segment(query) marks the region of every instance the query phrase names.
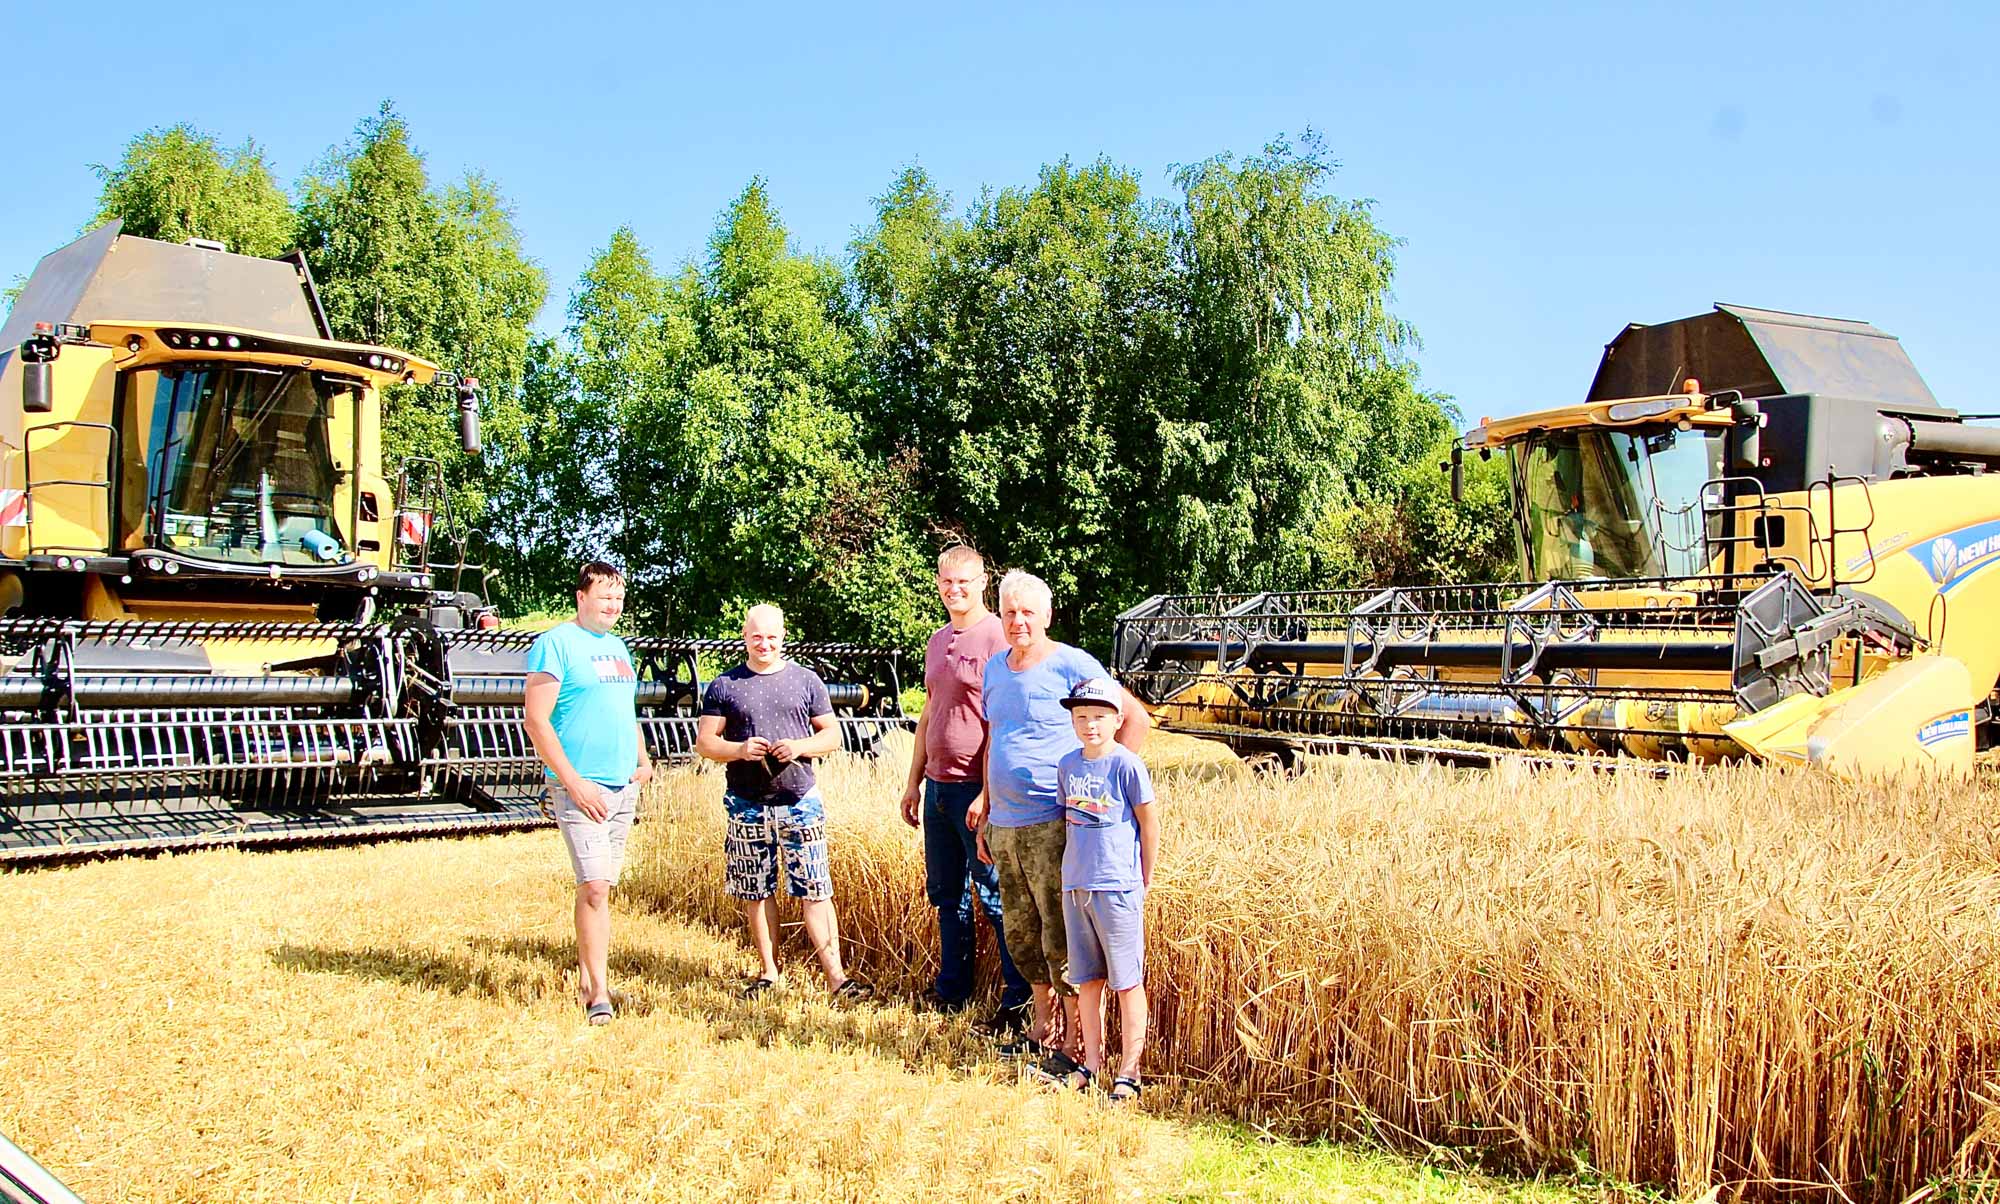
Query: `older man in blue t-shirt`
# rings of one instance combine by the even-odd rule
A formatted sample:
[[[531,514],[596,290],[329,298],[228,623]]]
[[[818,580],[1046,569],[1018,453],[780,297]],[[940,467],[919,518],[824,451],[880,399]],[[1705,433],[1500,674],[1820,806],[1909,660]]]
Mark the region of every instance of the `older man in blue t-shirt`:
[[[607,563],[592,560],[579,570],[576,619],[541,634],[529,649],[524,702],[526,729],[548,777],[547,807],[561,828],[575,875],[577,893],[574,912],[578,952],[580,1000],[591,1024],[606,1024],[614,1014],[608,985],[609,891],[620,875],[639,790],[654,773],[637,726],[635,702],[637,679],[627,645],[610,631],[622,612],[625,589],[622,573]]]
[[[1017,570],[1005,574],[999,588],[1000,617],[1010,647],[988,661],[983,677],[982,706],[989,733],[985,779],[989,806],[980,838],[980,857],[997,866],[1008,952],[1033,989],[1033,1024],[1020,1040],[1001,1046],[1002,1055],[1033,1058],[1049,1052],[1053,1071],[1065,1074],[1082,1054],[1075,988],[1065,981],[1068,953],[1062,906],[1062,866],[1065,843],[1064,809],[1057,785],[1057,763],[1080,745],[1062,701],[1079,682],[1109,675],[1089,653],[1047,637],[1053,602],[1048,585],[1033,575]],[[1152,723],[1142,704],[1116,686],[1122,713],[1116,741],[1137,751]],[[1061,1048],[1050,1052],[1056,995],[1065,1001]]]

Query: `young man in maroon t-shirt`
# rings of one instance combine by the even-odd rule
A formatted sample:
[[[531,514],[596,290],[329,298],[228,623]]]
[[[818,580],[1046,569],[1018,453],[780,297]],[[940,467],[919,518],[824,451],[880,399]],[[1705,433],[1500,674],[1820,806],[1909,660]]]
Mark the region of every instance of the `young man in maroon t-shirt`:
[[[943,551],[938,560],[937,586],[950,620],[929,638],[925,659],[926,701],[918,720],[915,748],[901,807],[904,820],[924,833],[927,899],[937,909],[941,950],[940,970],[928,997],[935,1006],[951,1012],[965,1008],[973,991],[976,938],[973,903],[975,895],[995,928],[1004,984],[999,1010],[980,1026],[994,1032],[1018,1030],[1025,1022],[1031,990],[1007,953],[996,869],[976,856],[976,831],[986,814],[983,775],[986,732],[981,710],[981,685],[986,661],[1007,647],[1000,620],[985,607],[986,570],[978,551],[960,544]]]

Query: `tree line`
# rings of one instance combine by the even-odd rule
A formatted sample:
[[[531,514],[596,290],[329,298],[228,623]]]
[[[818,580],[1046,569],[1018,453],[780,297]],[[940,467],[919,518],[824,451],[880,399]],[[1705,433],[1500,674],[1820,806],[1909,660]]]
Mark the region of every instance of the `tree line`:
[[[523,244],[502,191],[479,173],[436,186],[404,120],[386,104],[287,190],[254,142],[231,148],[186,125],[142,132],[108,168],[93,225],[118,217],[128,233],[174,241],[211,237],[249,255],[306,251],[336,338],[396,346],[480,377],[485,387],[485,454],[475,462],[458,455],[449,407],[414,389],[388,396],[384,442],[391,460],[430,455],[444,464],[469,554],[494,569],[494,598],[510,613],[562,606],[578,559],[603,554],[627,569],[635,626],[706,635],[728,631],[750,600],[782,601],[798,634],[915,647],[934,623],[933,557],[948,542],[972,542],[996,566],[1027,566],[1054,587],[1058,633],[1103,650],[1114,614],[1157,591],[1224,592],[1492,578],[1514,568],[1500,467],[1470,465],[1465,503],[1452,504],[1439,467],[1458,415],[1418,381],[1415,334],[1389,308],[1396,244],[1365,204],[1330,192],[1336,165],[1315,135],[1176,167],[1166,196],[1147,196],[1138,172],[1105,159],[1047,164],[1032,182],[986,189],[961,207],[917,166],[897,174],[840,257],[797,248],[762,180],[723,204],[707,244],[662,262],[631,227],[614,230],[573,286],[560,332],[534,331],[550,284]]]

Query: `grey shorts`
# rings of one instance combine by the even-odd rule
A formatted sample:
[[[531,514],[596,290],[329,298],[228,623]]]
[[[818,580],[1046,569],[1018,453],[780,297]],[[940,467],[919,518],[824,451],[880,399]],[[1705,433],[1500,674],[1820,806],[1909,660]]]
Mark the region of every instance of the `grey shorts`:
[[[547,786],[548,805],[562,833],[578,885],[591,880],[617,883],[624,862],[628,837],[634,818],[639,786],[631,783],[618,790],[602,787],[608,814],[603,822],[594,822],[579,808],[566,790],[552,783]]]
[[[1075,986],[1102,979],[1114,993],[1142,985],[1144,954],[1144,889],[1119,891],[1064,890],[1063,909],[1068,945],[1068,981]]]

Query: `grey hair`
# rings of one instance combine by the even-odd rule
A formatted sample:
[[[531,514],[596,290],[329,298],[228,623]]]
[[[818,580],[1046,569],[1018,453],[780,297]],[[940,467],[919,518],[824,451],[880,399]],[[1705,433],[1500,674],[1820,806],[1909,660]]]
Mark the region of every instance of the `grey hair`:
[[[1043,614],[1052,614],[1052,593],[1049,586],[1040,578],[1024,570],[1014,569],[1004,575],[999,585],[998,600],[1001,609],[1006,609],[1010,598],[1024,596],[1023,601],[1039,600]]]

